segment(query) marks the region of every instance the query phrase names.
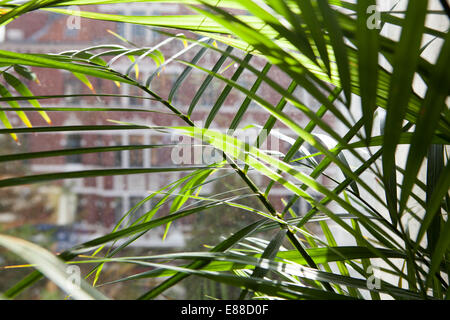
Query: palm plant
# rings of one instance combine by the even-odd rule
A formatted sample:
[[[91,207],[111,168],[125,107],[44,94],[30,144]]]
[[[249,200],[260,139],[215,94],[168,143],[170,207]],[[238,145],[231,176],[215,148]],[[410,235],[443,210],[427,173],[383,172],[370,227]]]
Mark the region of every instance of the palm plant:
[[[58,132],[78,130],[156,130],[188,136],[214,147],[221,154],[215,163],[202,166],[157,167],[138,169],[109,169],[29,175],[0,180],[0,188],[54,180],[97,176],[182,171],[188,174],[151,194],[128,212],[111,233],[84,243],[55,256],[31,243],[1,234],[0,244],[30,262],[37,269],[3,294],[12,299],[45,275],[75,298],[105,298],[102,294],[84,281],[78,287],[70,286],[64,274],[65,263],[90,264],[95,285],[105,263],[123,263],[151,267],[152,270],[119,279],[113,282],[136,281],[153,277],[169,277],[138,298],[153,299],[191,275],[242,288],[239,298],[326,299],[394,298],[399,299],[443,299],[449,297],[450,246],[448,144],[450,140],[448,97],[450,86],[450,40],[447,32],[427,27],[424,21],[432,14],[448,18],[448,5],[442,0],[442,10],[428,10],[429,0],[409,1],[405,10],[371,11],[377,1],[274,0],[256,1],[222,0],[166,1],[182,4],[193,11],[187,16],[125,16],[82,10],[76,13],[83,18],[129,23],[161,28],[168,39],[152,47],[102,45],[55,54],[40,54],[0,51],[0,65],[4,79],[21,96],[13,96],[1,85],[1,101],[9,104],[0,114],[5,127],[0,133],[13,135],[34,132]],[[185,124],[178,126],[148,126],[117,121],[110,125],[67,127],[33,127],[23,111],[39,111],[44,119],[50,120],[38,101],[49,97],[34,96],[12,70],[23,77],[33,79],[30,67],[51,68],[70,71],[90,87],[88,76],[131,85],[142,91],[142,98],[158,101]],[[234,233],[205,252],[187,252],[135,257],[117,257],[118,253],[144,234],[164,225],[168,233],[170,224],[182,218],[212,209],[217,212],[227,205],[260,218]],[[288,151],[279,156],[263,149],[264,136],[260,135],[255,144],[242,141],[230,133],[240,127],[252,101],[269,116],[261,130],[273,135],[275,123],[284,124],[294,138]],[[34,0],[20,3],[1,1],[0,27],[25,13],[36,10],[64,14],[75,14],[67,6],[109,4],[134,1],[94,0]],[[138,149],[138,146],[82,148],[1,155],[2,162],[76,154]],[[246,96],[225,134],[209,128],[231,90],[239,91]],[[177,91],[193,70],[205,73],[206,77],[186,111],[180,109],[173,101]],[[205,123],[200,126],[192,120],[197,103],[213,79],[225,84],[216,102],[210,109]],[[219,182],[230,174],[238,175],[249,193],[239,195],[223,193],[200,197],[199,192],[204,185]],[[185,68],[173,85],[167,98],[152,90],[152,82],[168,63],[181,63]],[[162,196],[157,204],[133,223],[127,225],[124,218],[154,196]],[[156,65],[156,71],[143,81],[132,76],[133,68],[149,61]],[[172,57],[165,57],[159,49],[163,44],[180,40],[186,48]],[[271,190],[277,184],[286,190],[286,199],[280,211],[271,200]],[[293,93],[297,86],[307,91],[321,106],[317,111]],[[276,105],[257,92],[262,83],[282,97]],[[30,128],[13,128],[4,111],[14,111]],[[200,65],[199,58],[208,51],[220,55],[213,67]],[[383,36],[382,31],[387,24],[397,26],[401,32],[398,40]],[[306,126],[301,125],[284,109],[288,105],[310,121]],[[125,72],[115,70],[113,62],[122,57],[130,57],[131,63]],[[249,88],[238,82],[243,71],[254,74],[256,80]],[[220,72],[227,58],[238,67],[230,78]],[[292,208],[299,199],[310,203],[310,210],[300,215]],[[292,81],[286,89],[271,72],[275,68]],[[340,245],[333,230],[340,230],[354,246]],[[428,48],[439,44],[435,61],[423,58]],[[325,120],[326,115],[333,117],[345,129],[343,134]],[[180,60],[181,54],[200,47],[192,61]],[[170,205],[169,215],[158,218],[154,216],[165,203]],[[241,203],[247,197],[256,198],[262,207],[257,208]],[[257,185],[253,175],[260,175],[271,181],[265,186]],[[254,56],[266,63],[262,70],[249,63]],[[114,110],[94,107],[76,111],[90,112]],[[320,226],[323,238],[310,230],[315,223]],[[343,178],[328,175],[331,168],[339,170]],[[29,100],[33,108],[20,107],[20,101]],[[317,180],[325,175],[332,183],[326,185]],[[374,277],[374,266],[381,270],[380,279]],[[105,248],[119,240],[123,241],[117,248]],[[307,152],[306,146],[316,149],[315,155]],[[404,158],[397,150],[406,150]],[[147,146],[160,149],[166,145]],[[419,81],[423,90],[418,92]]]

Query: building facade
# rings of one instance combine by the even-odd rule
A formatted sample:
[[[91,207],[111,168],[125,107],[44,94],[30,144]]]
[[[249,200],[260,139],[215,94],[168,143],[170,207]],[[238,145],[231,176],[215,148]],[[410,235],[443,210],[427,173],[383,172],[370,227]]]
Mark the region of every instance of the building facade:
[[[159,173],[110,176],[66,180],[47,184],[40,189],[55,193],[55,188],[44,188],[50,185],[56,187],[59,195],[55,213],[48,223],[63,227],[71,231],[61,233],[60,238],[64,248],[110,231],[123,215],[151,193],[180,178],[184,173]],[[123,43],[114,33],[120,35],[139,47],[152,47],[168,37],[146,26],[141,26],[83,19],[77,22],[66,16],[35,11],[7,25],[1,47],[5,50],[35,53],[55,53],[86,48],[102,44],[117,44],[132,47],[131,43]],[[123,109],[118,111],[84,112],[79,111],[49,112],[53,126],[110,125],[109,119],[139,124],[162,126],[185,125],[180,119],[166,112],[161,103],[147,99],[111,96],[106,97],[77,96],[41,100],[41,105],[47,107],[102,107]],[[172,158],[173,148],[164,148],[95,153],[30,160],[26,165],[32,174],[113,168],[142,168],[175,166]],[[145,145],[177,143],[179,138],[153,130],[108,130],[58,133],[40,133],[20,136],[26,142],[27,150],[32,152],[70,148],[122,145]],[[91,90],[69,72],[34,68],[40,82],[24,82],[35,95],[63,95],[92,94]],[[109,13],[150,16],[186,13],[180,5],[127,3],[100,7],[96,9]],[[153,247],[170,247],[183,246],[190,227],[188,219],[176,225],[165,240],[161,240],[163,232],[149,234],[139,240],[135,245]],[[244,100],[244,95],[233,88],[210,127],[225,132]],[[182,84],[171,103],[185,113],[195,93],[207,75],[194,70]],[[185,67],[179,63],[169,63],[152,81],[150,88],[163,98],[167,97],[173,84]],[[193,122],[203,122],[224,88],[224,84],[214,78],[198,103],[192,116]],[[96,93],[116,95],[145,96],[138,88],[123,84],[119,87],[112,81],[89,78]],[[251,123],[263,127],[268,118],[263,109],[251,101],[249,109],[239,127],[243,128]],[[166,59],[186,48],[183,42],[175,40],[160,48]],[[139,64],[139,79],[143,81],[157,70],[152,60],[148,59]],[[263,83],[256,92],[274,105],[282,98]],[[289,200],[289,195],[283,187],[276,185],[271,193],[276,206],[281,206],[281,199]],[[198,63],[211,69],[220,56],[213,52],[207,52]],[[238,79],[238,83],[250,89],[257,77],[245,70]],[[308,119],[288,104],[284,110],[301,124],[306,126]],[[272,66],[270,75],[286,88],[289,84],[289,78]],[[318,104],[301,89],[297,88],[296,93],[305,104],[318,109]],[[156,197],[144,204],[134,213],[135,217],[149,211],[157,201]],[[232,77],[238,67],[227,60],[223,65],[225,76]],[[131,63],[126,57],[114,62],[114,68],[124,72]],[[28,112],[34,126],[48,126],[36,112]],[[195,48],[182,55],[181,59],[190,61],[200,48]],[[286,140],[275,137],[279,144],[280,151],[285,152],[290,145]],[[251,63],[261,70],[266,62],[254,57]],[[254,175],[255,182],[263,187],[269,183],[265,178]],[[276,124],[275,128],[282,136],[291,134],[283,126]],[[308,205],[300,200],[297,209],[302,212],[308,209]],[[21,126],[20,120],[14,114],[10,114],[14,126]],[[201,192],[206,194],[211,193],[213,185],[206,185]],[[139,108],[156,112],[129,112],[130,108]],[[333,125],[334,119],[326,115],[325,119]],[[89,7],[81,9],[94,10]]]

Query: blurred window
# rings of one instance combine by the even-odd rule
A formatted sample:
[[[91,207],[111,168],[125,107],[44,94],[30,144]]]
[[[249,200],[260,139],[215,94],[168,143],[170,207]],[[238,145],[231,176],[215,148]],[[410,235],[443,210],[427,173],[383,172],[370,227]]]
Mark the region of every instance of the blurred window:
[[[144,167],[143,150],[141,149],[139,150],[130,150],[129,153],[129,163],[130,167]],[[144,141],[144,137],[140,136],[132,135],[129,139],[129,144],[132,145],[142,145]]]
[[[81,135],[77,134],[72,134],[67,136],[66,145],[67,149],[80,148],[81,146]],[[68,155],[66,158],[67,163],[81,163],[81,154],[74,154],[72,155]]]

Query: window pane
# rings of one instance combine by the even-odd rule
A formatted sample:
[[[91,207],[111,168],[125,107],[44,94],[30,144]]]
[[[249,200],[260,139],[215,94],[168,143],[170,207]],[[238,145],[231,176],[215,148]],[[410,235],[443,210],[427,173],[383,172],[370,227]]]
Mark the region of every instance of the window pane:
[[[145,40],[147,30],[145,26],[132,24],[132,37],[133,41],[137,42],[141,42]],[[134,16],[144,16],[145,14],[145,12],[140,10],[138,11],[133,11],[132,14]]]
[[[129,153],[129,161],[130,167],[143,167],[144,163],[143,158],[143,150],[130,150]],[[143,143],[143,136],[130,136],[130,137],[129,141],[130,145],[142,145]]]
[[[77,134],[67,135],[66,146],[67,148],[71,149],[76,148],[80,148],[81,146],[81,136]],[[71,155],[68,155],[66,158],[67,163],[81,163],[81,154],[75,154]]]
[[[122,151],[115,151],[114,154],[114,166],[118,167],[122,167],[122,163],[123,153]],[[113,144],[117,146],[120,145],[122,145],[122,136],[118,135],[114,135],[116,136],[113,136]]]
[[[121,197],[118,197],[114,199],[114,205],[113,203],[114,209],[114,217],[116,222],[118,222],[122,217],[125,214],[123,206],[123,201]]]
[[[65,76],[64,87],[64,94],[67,95],[77,95],[82,94],[82,85],[80,81],[74,77],[72,76],[67,76],[66,78]],[[77,96],[73,97],[67,97],[65,101],[69,104],[77,105],[81,103],[81,97]]]
[[[132,222],[136,221],[138,218],[144,215],[146,211],[145,208],[145,204],[141,204],[131,215],[129,221]],[[144,199],[141,197],[135,196],[131,196],[129,201],[130,205],[130,209],[134,207],[136,205],[141,201]]]

